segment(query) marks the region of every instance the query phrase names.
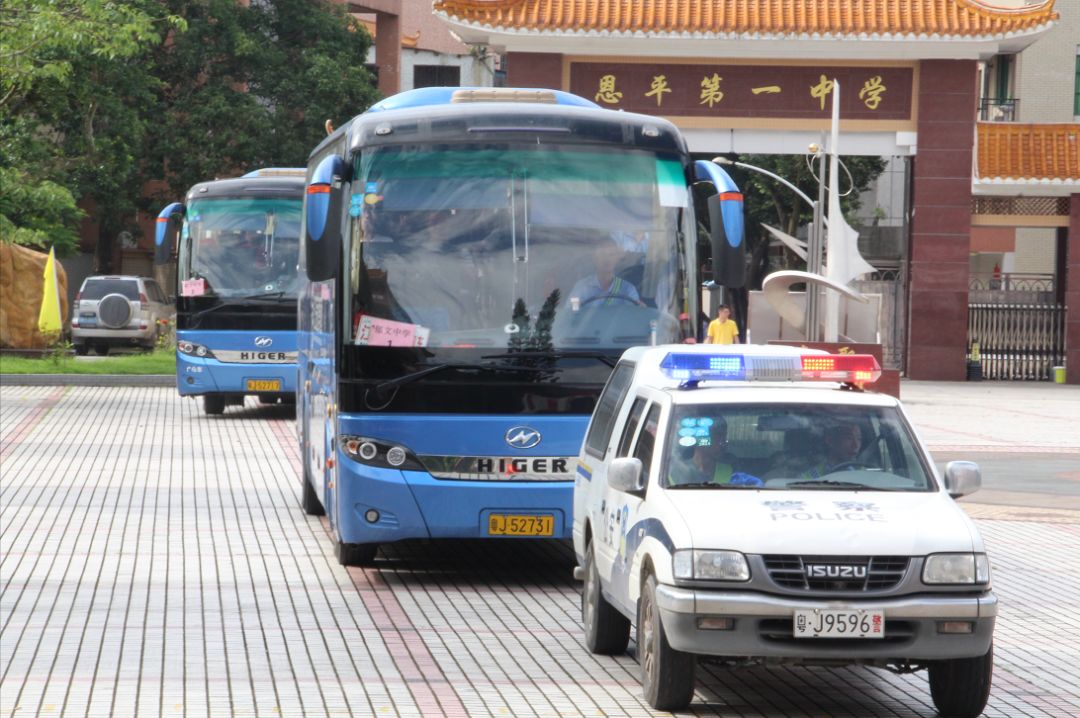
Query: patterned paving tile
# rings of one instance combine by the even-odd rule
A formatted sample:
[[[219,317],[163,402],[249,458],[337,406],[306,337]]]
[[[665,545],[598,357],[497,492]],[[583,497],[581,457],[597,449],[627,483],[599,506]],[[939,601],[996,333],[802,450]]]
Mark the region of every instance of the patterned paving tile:
[[[250,405],[210,418],[166,388],[0,387],[0,716],[646,716],[633,651],[612,658],[591,656],[581,646],[579,587],[570,577],[574,558],[564,543],[522,541],[407,543],[387,549],[374,568],[343,569],[334,561],[324,523],[299,511],[293,424],[288,409]],[[1002,609],[997,632],[995,687],[986,715],[991,718],[1080,715],[1080,620],[1075,611],[1080,582],[1080,523],[1072,512],[967,505],[990,546]],[[921,717],[934,715],[925,679],[860,668],[725,667],[703,663],[692,716],[858,716]]]

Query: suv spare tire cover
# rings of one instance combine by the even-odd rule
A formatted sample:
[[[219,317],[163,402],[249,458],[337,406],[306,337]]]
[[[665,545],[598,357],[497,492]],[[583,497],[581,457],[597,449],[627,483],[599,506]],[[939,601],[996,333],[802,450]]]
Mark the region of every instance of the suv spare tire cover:
[[[130,301],[123,294],[115,293],[103,297],[98,304],[98,314],[99,320],[104,326],[115,329],[126,327],[132,315],[132,309]]]

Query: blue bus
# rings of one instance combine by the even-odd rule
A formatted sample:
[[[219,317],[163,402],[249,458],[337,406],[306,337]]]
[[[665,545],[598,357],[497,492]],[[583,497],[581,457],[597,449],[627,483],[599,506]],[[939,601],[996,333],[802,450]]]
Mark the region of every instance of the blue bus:
[[[182,396],[201,396],[206,414],[222,414],[228,404],[242,404],[246,395],[255,395],[262,403],[294,402],[296,394],[296,343],[299,240],[304,186],[304,169],[289,168],[258,169],[241,177],[199,183],[188,191],[185,203],[172,203],[162,210],[157,220],[155,263],[166,264],[176,254],[177,389]],[[178,241],[172,229],[174,220],[180,220]]]
[[[698,244],[692,185],[699,179],[711,184],[705,203],[717,217],[707,249],[742,272],[741,196],[716,164],[691,161],[684,140],[672,124],[662,119],[607,110],[571,94],[547,90],[425,88],[386,98],[327,137],[309,157],[300,266],[298,414],[304,511],[328,514],[339,562],[348,565],[371,563],[379,546],[405,539],[533,537],[569,538],[576,455],[594,405],[621,353],[631,345],[685,341],[699,335]]]

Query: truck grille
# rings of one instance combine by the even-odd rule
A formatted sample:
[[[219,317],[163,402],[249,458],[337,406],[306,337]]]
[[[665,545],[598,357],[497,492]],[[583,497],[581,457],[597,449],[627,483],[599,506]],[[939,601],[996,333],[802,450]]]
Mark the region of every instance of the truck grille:
[[[822,556],[768,555],[763,557],[769,576],[776,585],[784,588],[809,591],[860,592],[884,591],[896,587],[903,578],[907,570],[909,558],[901,556]]]

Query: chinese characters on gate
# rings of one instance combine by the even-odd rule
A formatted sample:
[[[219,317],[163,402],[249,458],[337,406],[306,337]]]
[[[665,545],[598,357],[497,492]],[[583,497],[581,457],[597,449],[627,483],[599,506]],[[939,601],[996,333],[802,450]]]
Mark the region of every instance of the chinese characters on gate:
[[[748,65],[691,65],[631,63],[573,62],[570,74],[570,90],[609,108],[677,116],[754,117],[788,117],[809,118],[829,115],[837,81],[848,91],[841,95],[841,113],[846,119],[911,120],[914,68],[900,65],[875,67]]]
[[[876,75],[866,80],[859,91],[858,96],[870,110],[876,110],[882,101],[887,88],[883,83],[881,75]],[[725,96],[721,87],[722,77],[715,73],[701,80],[700,104],[707,104],[710,108],[720,103]],[[619,104],[624,93],[616,88],[618,79],[615,74],[607,74],[600,77],[598,90],[593,98],[598,102],[608,104]],[[834,89],[835,82],[822,73],[818,82],[808,88],[810,97],[820,100],[820,108],[824,111],[827,98]],[[653,77],[648,91],[643,93],[647,97],[655,97],[657,107],[662,107],[664,94],[674,91],[668,86],[666,75],[660,74]],[[781,94],[784,90],[779,84],[752,88],[752,94]]]

